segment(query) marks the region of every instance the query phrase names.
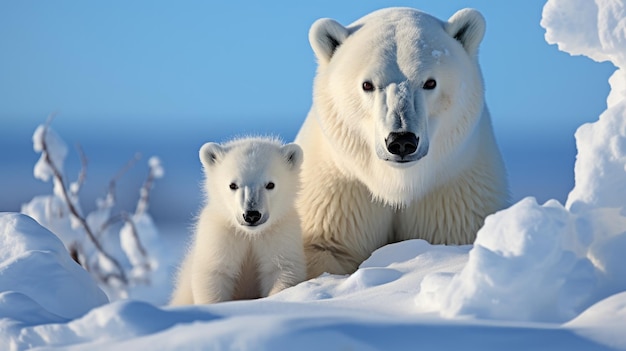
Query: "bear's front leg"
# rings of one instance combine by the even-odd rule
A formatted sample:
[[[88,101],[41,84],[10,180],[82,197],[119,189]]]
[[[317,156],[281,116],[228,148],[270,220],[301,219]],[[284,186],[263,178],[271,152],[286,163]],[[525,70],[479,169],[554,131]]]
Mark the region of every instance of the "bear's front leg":
[[[325,241],[321,240],[306,240],[304,247],[305,254],[307,265],[307,278],[311,279],[319,276],[324,273],[328,273],[342,275],[353,273],[360,262],[360,259],[354,259],[348,250],[343,250],[337,245],[327,245]]]
[[[247,251],[247,240],[233,236],[228,240],[212,242],[212,246],[197,245],[193,263],[193,268],[191,280],[191,285],[194,304],[206,304],[232,300],[233,298],[235,287],[245,255]]]
[[[305,280],[306,276],[304,265],[301,268],[300,274],[294,267],[287,268],[283,263],[282,267],[269,271],[263,272],[261,275],[261,296],[265,297],[273,295],[285,289],[296,285]]]
[[[238,272],[213,270],[213,271],[201,273],[198,275],[194,276],[192,283],[192,289],[194,304],[208,304],[232,300],[233,298],[234,287]]]
[[[269,243],[265,243],[264,248],[259,248],[256,254],[259,261],[259,267],[261,296],[266,297],[279,292],[287,288],[298,284],[306,279],[306,264],[300,235],[287,238],[282,238]]]
[[[319,176],[313,180],[323,182],[322,184],[305,182],[300,200],[298,209],[301,217],[304,247],[307,265],[307,278],[314,278],[326,272],[340,275],[353,273],[364,260],[375,250],[388,243],[392,235],[394,208],[374,201],[366,187],[359,183],[336,176],[330,179]],[[325,193],[320,195],[320,189],[324,189]]]
[[[169,304],[175,306],[185,305],[189,305],[194,303],[193,298],[191,287],[192,282],[191,278],[192,272],[193,257],[192,253],[188,253],[185,258],[178,272],[173,293],[172,293]]]

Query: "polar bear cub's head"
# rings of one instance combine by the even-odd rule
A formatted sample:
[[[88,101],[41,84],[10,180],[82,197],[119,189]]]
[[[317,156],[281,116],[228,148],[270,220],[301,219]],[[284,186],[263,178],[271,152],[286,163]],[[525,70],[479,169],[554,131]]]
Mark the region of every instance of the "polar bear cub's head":
[[[299,172],[303,157],[302,149],[296,144],[282,144],[277,140],[272,138],[257,137],[236,139],[224,144],[206,143],[201,147],[199,156],[204,168],[206,178],[205,189],[212,209],[221,213],[221,218],[227,220],[232,225],[250,233],[259,233],[276,221],[284,217],[293,207],[299,184]]]

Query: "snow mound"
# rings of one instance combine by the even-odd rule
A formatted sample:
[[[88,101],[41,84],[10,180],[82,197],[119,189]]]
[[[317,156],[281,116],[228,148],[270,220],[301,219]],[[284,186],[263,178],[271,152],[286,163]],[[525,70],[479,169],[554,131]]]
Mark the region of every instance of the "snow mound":
[[[573,320],[564,325],[567,327],[578,330],[580,335],[584,336],[591,340],[601,342],[614,349],[626,349],[626,335],[624,335],[626,316],[626,291],[612,296],[596,304],[590,308]]]
[[[471,315],[479,318],[530,321],[562,322],[573,318],[590,305],[594,287],[597,286],[597,279],[592,262],[582,254],[582,245],[577,234],[575,217],[556,201],[551,201],[540,207],[533,198],[526,198],[510,208],[496,215],[489,217],[481,230],[469,255],[468,263],[460,273],[452,278],[449,285],[440,289],[441,311],[444,316]],[[422,283],[432,284],[428,279]]]
[[[546,29],[545,40],[551,44],[557,44],[560,50],[575,55],[584,55],[598,62],[611,61],[618,69],[609,80],[611,91],[607,100],[609,109],[623,101],[626,95],[626,74],[623,69],[626,65],[626,20],[626,6],[623,1],[603,0],[598,0],[594,2],[585,0],[551,0],[544,6],[541,24]]]
[[[626,204],[626,134],[626,23],[626,6],[623,1],[602,0],[593,2],[581,0],[574,1],[566,0],[551,0],[545,5],[541,23],[546,29],[546,42],[557,45],[560,49],[573,55],[585,55],[597,61],[610,61],[618,68],[609,80],[611,90],[607,100],[607,110],[601,114],[599,121],[581,126],[576,133],[576,141],[578,152],[575,168],[575,179],[576,185],[569,195],[566,206],[574,211],[590,207],[603,207],[624,208]]]
[[[576,142],[578,153],[575,168],[575,187],[568,196],[566,207],[575,213],[596,208],[626,208],[626,46],[626,3],[622,1],[606,0],[589,1],[551,0],[544,7],[541,25],[546,28],[546,42],[558,45],[560,49],[573,55],[585,55],[597,61],[610,61],[618,68],[609,80],[611,90],[607,100],[607,110],[602,113],[597,122],[582,125],[576,132]]]
[[[351,306],[373,311],[382,315],[406,314],[411,315],[421,312],[432,312],[428,306],[414,307],[415,296],[420,292],[420,283],[426,276],[439,274],[450,277],[466,264],[468,252],[471,246],[434,246],[423,240],[410,240],[384,246],[373,253],[367,260],[363,262],[355,273],[343,276],[324,274],[318,278],[309,280],[266,299],[269,300],[301,303],[306,302],[332,304],[336,301],[344,301]]]
[[[53,234],[26,215],[7,213],[0,213],[0,318],[10,318],[27,323],[36,320],[40,314],[43,319],[54,316],[53,320],[77,318],[92,309],[108,302],[106,296],[88,274],[70,258],[62,242]]]

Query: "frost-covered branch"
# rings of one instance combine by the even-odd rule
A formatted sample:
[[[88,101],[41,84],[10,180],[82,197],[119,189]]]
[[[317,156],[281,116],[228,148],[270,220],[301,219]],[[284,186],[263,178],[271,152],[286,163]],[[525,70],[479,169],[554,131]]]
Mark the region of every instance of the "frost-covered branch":
[[[81,162],[81,168],[78,177],[76,181],[70,184],[70,193],[72,197],[77,198],[80,191],[85,181],[87,168],[88,160],[80,144],[77,144],[76,147],[77,151],[79,154]]]
[[[32,217],[57,235],[64,243],[71,257],[94,276],[111,299],[130,297],[134,295],[132,291],[144,291],[140,288],[132,289],[141,285],[151,285],[155,281],[162,281],[167,274],[166,267],[159,264],[160,242],[157,229],[147,210],[151,191],[156,180],[164,174],[159,158],[153,157],[148,160],[149,170],[147,177],[140,189],[135,211],[122,211],[115,215],[117,182],[141,159],[141,154],[136,154],[111,178],[105,191],[104,197],[96,199],[97,209],[83,214],[79,194],[86,181],[88,158],[79,144],[76,148],[80,158],[81,168],[76,180],[68,184],[64,169],[64,164],[68,149],[65,143],[50,126],[53,115],[44,125],[40,125],[33,134],[33,147],[40,157],[34,168],[34,177],[45,182],[51,181],[53,185],[53,195],[37,196],[22,206],[22,212]]]
[[[65,183],[63,175],[52,158],[46,138],[49,125],[46,124],[41,135],[40,145],[41,147],[42,155],[50,170],[64,200],[74,220],[78,221],[78,222],[85,232],[96,249],[104,258],[108,262],[115,267],[117,273],[113,274],[109,277],[118,279],[125,284],[127,283],[127,279],[123,269],[118,261],[106,252],[99,240],[97,239],[89,225],[76,206],[68,191],[64,185]],[[86,262],[82,262],[85,269],[90,270],[89,264]],[[76,257],[80,260],[80,254]]]
[[[150,168],[149,174],[140,191],[140,196],[135,213],[139,215],[144,213],[147,211],[148,207],[150,191],[152,189],[155,179],[163,178],[164,172],[161,163],[160,158],[153,156],[148,161]]]
[[[135,243],[137,249],[144,258],[148,257],[147,251],[142,244],[138,234],[137,228],[133,220],[130,215],[126,212],[122,212],[118,215],[110,218],[100,227],[100,231],[103,232],[116,223],[123,222],[131,227],[131,235],[133,236]]]
[[[123,167],[119,169],[117,173],[112,177],[110,181],[106,198],[113,203],[115,202],[116,195],[116,185],[118,180],[126,173],[141,159],[141,153],[136,153]]]

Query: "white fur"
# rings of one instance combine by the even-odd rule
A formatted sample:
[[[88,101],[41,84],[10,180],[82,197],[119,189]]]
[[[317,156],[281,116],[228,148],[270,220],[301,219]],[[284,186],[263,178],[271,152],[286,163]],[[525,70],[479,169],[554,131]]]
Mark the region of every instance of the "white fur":
[[[343,274],[352,272],[378,247],[397,240],[421,238],[436,244],[470,244],[486,216],[506,206],[508,197],[504,165],[494,137],[489,114],[484,99],[484,86],[477,58],[478,47],[485,31],[485,21],[478,11],[468,9],[458,11],[447,23],[411,8],[391,8],[375,11],[345,28],[330,19],[320,19],[312,26],[309,37],[319,65],[314,84],[313,106],[296,139],[306,155],[302,168],[302,194],[298,202],[298,210],[301,216],[309,278],[324,272]],[[393,133],[413,133],[419,140],[415,152],[407,156],[394,154],[387,148],[386,139]],[[432,78],[436,81],[435,89],[425,89],[424,84]],[[362,86],[367,81],[373,84],[374,90],[364,91]]]
[[[303,157],[301,148],[295,144],[282,145],[274,139],[262,138],[243,138],[224,144],[207,143],[200,149],[200,158],[204,166],[207,201],[199,216],[195,229],[194,241],[179,271],[174,292],[170,301],[171,305],[202,304],[238,299],[265,297],[305,280],[306,273],[300,223],[294,204],[299,185],[299,172]],[[244,217],[245,211],[258,211],[261,216],[255,226],[248,225]],[[274,184],[274,189],[266,189],[270,182]],[[231,189],[231,183],[238,189]]]

